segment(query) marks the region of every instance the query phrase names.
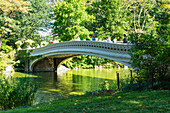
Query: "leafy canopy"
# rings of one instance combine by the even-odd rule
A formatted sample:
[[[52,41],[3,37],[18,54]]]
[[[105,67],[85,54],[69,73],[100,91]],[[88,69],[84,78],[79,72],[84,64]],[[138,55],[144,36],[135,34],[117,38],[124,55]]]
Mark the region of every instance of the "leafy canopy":
[[[82,40],[83,39],[89,38],[90,31],[86,28],[86,23],[90,21],[92,21],[93,17],[94,16],[90,16],[86,11],[87,7],[85,5],[86,2],[83,0],[64,0],[66,1],[57,2],[54,7],[53,9],[54,13],[54,17],[55,21],[54,26],[54,30],[55,34],[57,34],[60,38],[60,40],[64,41],[68,41],[72,39],[72,38],[77,36],[78,34]]]
[[[1,47],[2,38],[6,37],[13,32],[14,29],[18,27],[17,26],[19,23],[18,18],[23,14],[29,13],[27,12],[31,10],[28,8],[28,4],[29,5],[27,1],[19,0],[0,0],[0,49]]]

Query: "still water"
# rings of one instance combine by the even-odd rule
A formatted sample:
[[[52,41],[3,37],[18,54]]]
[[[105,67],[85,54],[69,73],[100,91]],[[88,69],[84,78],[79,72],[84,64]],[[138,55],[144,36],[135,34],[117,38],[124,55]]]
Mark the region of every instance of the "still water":
[[[89,92],[104,89],[117,89],[117,79],[116,72],[120,73],[119,74],[120,84],[120,88],[124,86],[126,84],[130,82],[130,70],[128,69],[121,69],[114,68],[110,69],[104,69],[100,70],[90,69],[86,69],[70,70],[66,72],[63,74],[58,74],[54,72],[50,72],[36,73],[32,74],[32,76],[38,76],[41,78],[42,84],[41,88],[38,91],[36,95],[35,102],[35,104],[43,102],[50,101],[54,99],[56,99],[62,96],[77,95],[81,95],[87,93],[85,92]],[[17,72],[14,76],[22,77],[22,74]],[[23,76],[24,78],[24,73]],[[106,84],[107,82],[107,86]]]

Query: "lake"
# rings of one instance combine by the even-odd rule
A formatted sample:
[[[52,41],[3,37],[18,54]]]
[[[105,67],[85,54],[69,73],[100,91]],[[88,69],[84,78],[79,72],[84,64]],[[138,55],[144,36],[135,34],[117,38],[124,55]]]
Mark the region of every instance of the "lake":
[[[39,76],[41,79],[42,83],[41,87],[38,91],[36,95],[34,104],[38,104],[38,103],[51,101],[55,99],[57,99],[64,96],[77,95],[81,95],[87,93],[85,92],[90,92],[98,90],[107,89],[117,89],[117,77],[116,72],[120,73],[119,74],[120,84],[120,88],[124,87],[126,83],[127,84],[130,83],[130,70],[128,69],[122,69],[112,68],[110,69],[104,69],[100,70],[90,69],[84,69],[70,70],[66,72],[63,74],[58,74],[58,76],[56,72],[49,72],[33,73],[28,75],[31,77],[35,77]],[[25,77],[25,73],[15,72],[14,75],[14,77]]]

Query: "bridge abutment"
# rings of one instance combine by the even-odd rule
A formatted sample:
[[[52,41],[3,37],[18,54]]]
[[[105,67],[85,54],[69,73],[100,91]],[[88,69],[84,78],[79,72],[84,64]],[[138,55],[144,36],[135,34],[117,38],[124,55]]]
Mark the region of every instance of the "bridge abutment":
[[[50,58],[46,57],[40,60],[35,63],[34,64],[33,68],[29,71],[38,72],[44,72],[42,71],[47,72],[52,72],[57,71],[57,68],[60,63],[65,59],[61,58]]]

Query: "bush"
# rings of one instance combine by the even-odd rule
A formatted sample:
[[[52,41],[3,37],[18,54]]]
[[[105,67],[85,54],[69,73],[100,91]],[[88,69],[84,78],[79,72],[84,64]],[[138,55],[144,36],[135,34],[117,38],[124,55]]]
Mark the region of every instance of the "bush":
[[[15,50],[13,50],[12,46],[9,46],[5,44],[9,41],[5,39],[2,39],[2,43],[0,53],[0,71],[4,70],[9,64],[13,64],[16,62],[13,61],[14,59]]]
[[[139,91],[151,89],[158,90],[169,90],[170,89],[170,85],[169,81],[157,81],[153,83],[153,87],[151,82],[142,83],[128,84],[122,89],[125,91]]]
[[[0,105],[1,109],[6,110],[6,109],[10,109],[21,106],[28,106],[32,105],[34,97],[35,94],[38,88],[39,87],[38,82],[34,82],[36,81],[30,78],[22,78],[19,80],[12,78],[12,77],[7,79],[7,77],[6,79],[4,75],[1,79],[0,77]]]
[[[151,83],[149,82],[147,83],[142,83],[128,84],[125,86],[126,87],[122,89],[125,91],[139,91],[147,89],[150,85],[151,87]]]

